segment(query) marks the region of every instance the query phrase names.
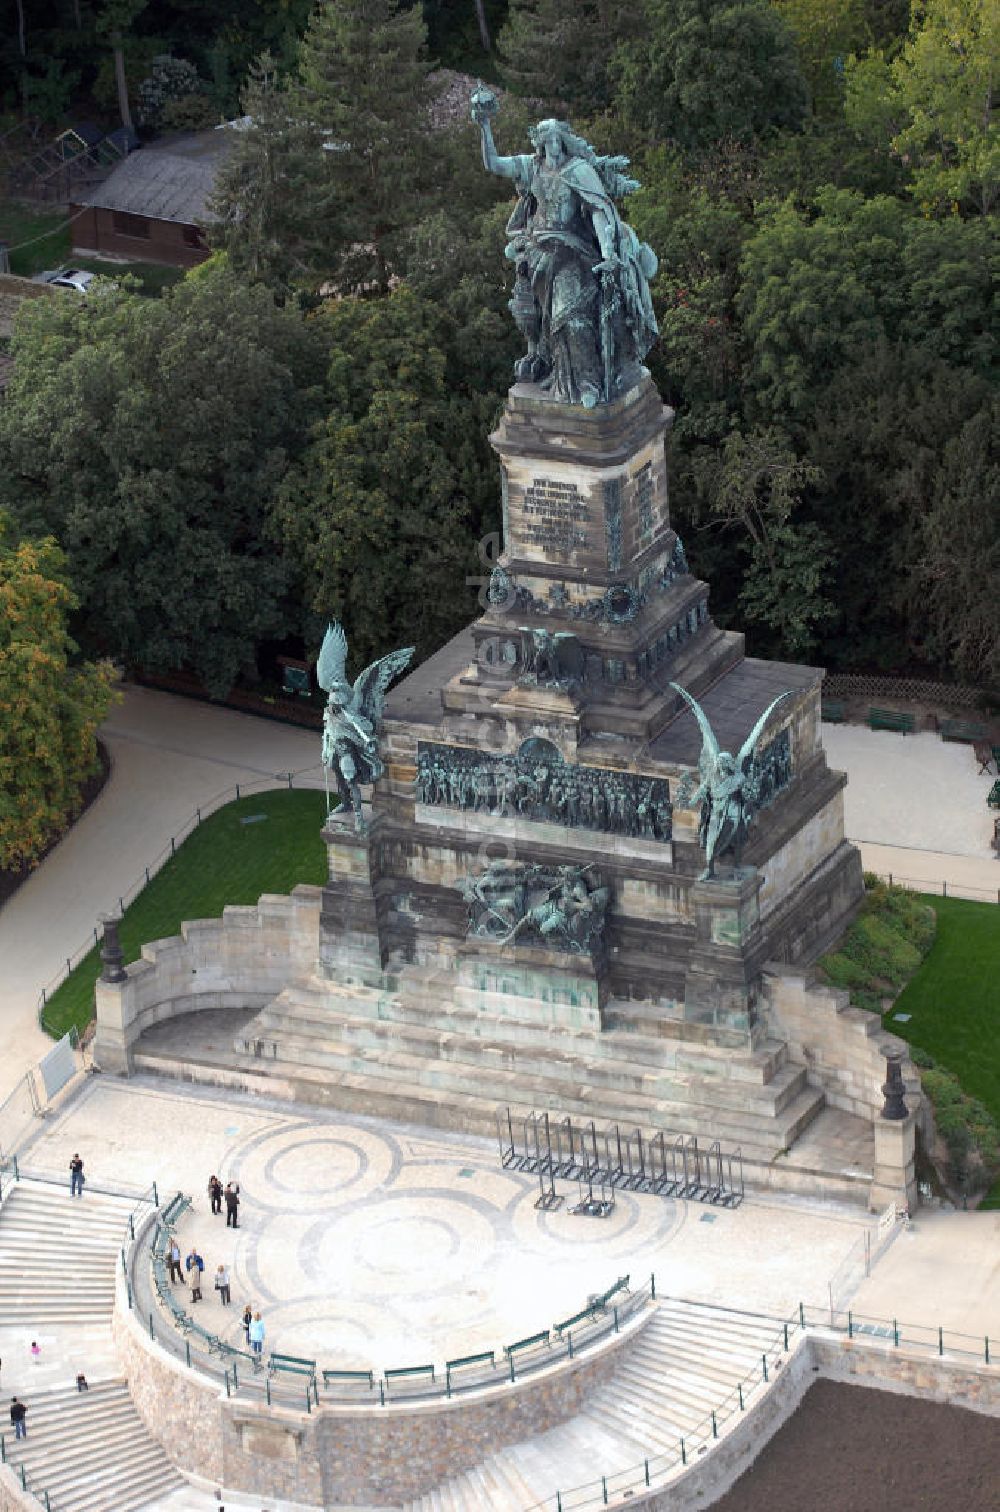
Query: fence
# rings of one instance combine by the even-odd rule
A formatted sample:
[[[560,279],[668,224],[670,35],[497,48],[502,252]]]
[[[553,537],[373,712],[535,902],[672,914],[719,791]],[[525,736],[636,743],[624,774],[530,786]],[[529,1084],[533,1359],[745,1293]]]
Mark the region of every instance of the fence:
[[[910,878],[896,873],[873,872],[872,874],[889,883],[906,887],[914,891],[931,895],[994,903],[1000,903],[1000,885],[995,889],[978,888],[952,882]]]
[[[237,784],[218,793],[195,810],[144,869],[142,874],[118,896],[118,912],[120,918],[164,865],[176,854],[177,846],[191,835],[206,818],[229,802],[251,794],[274,790],[285,784],[290,791],[294,786],[294,779],[313,769],[308,768],[298,772],[289,772]],[[36,1009],[38,1022],[41,1028],[55,1037],[59,1031],[47,1022],[46,1013],[49,998],[100,943],[99,932],[95,926],[90,937],[66,958],[63,966],[41,990]],[[305,787],[312,788],[312,784],[306,783]]]
[[[903,1323],[895,1319],[877,1319],[845,1310],[830,1312],[826,1307],[800,1304],[797,1313],[779,1324],[774,1344],[762,1353],[760,1367],[751,1372],[711,1413],[679,1440],[675,1449],[658,1454],[612,1475],[604,1475],[567,1490],[559,1490],[531,1506],[525,1512],[574,1512],[610,1505],[613,1499],[625,1500],[662,1481],[708,1449],[729,1421],[745,1411],[754,1393],[767,1384],[780,1368],[794,1338],[812,1332],[841,1334],[850,1340],[861,1339],[882,1340],[897,1347],[908,1346],[938,1357],[957,1357],[995,1368],[1000,1358],[988,1335],[975,1336],[933,1325]]]
[[[646,1284],[630,1290],[628,1277],[620,1277],[605,1293],[591,1298],[578,1312],[547,1328],[502,1347],[448,1360],[379,1370],[323,1368],[315,1361],[295,1358],[291,1380],[283,1379],[281,1364],[268,1369],[262,1358],[206,1329],[184,1311],[169,1288],[163,1254],[171,1229],[158,1221],[136,1237],[138,1225],[132,1228],[122,1248],[121,1260],[128,1303],[154,1340],[185,1365],[224,1384],[227,1396],[239,1395],[312,1412],[320,1403],[380,1407],[399,1403],[450,1399],[466,1392],[519,1381],[562,1360],[570,1360],[612,1335],[656,1300],[655,1275]]]
[[[30,1069],[16,1084],[12,1091],[0,1106],[0,1161],[8,1160],[19,1148],[37,1118],[43,1116],[46,1106],[58,1093],[72,1076],[61,1074],[54,1078],[43,1073],[43,1064]],[[78,1048],[78,1035],[73,1028],[59,1043],[74,1057]]]
[[[845,673],[827,673],[822,682],[822,696],[832,699],[879,699],[962,708],[981,708],[987,697],[984,691],[967,685],[951,684],[930,680],[894,677],[888,675]]]

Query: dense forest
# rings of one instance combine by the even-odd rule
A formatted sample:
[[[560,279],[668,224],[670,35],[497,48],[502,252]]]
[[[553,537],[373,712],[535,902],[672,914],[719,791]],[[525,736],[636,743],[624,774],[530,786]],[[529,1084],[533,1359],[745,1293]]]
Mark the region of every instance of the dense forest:
[[[72,599],[70,630],[82,655],[196,673],[214,694],[267,673],[276,648],[314,653],[324,621],[339,615],[359,659],[406,641],[425,654],[475,613],[483,539],[498,528],[498,472],[487,442],[518,350],[503,252],[509,193],[482,169],[473,125],[439,106],[445,67],[492,80],[504,99],[496,127],[500,151],[525,151],[527,126],[542,113],[565,116],[602,151],[628,154],[641,185],[625,212],[661,259],[653,290],[661,337],[649,364],[676,417],[671,443],[671,509],[695,572],[711,582],[716,619],[746,628],[750,650],[847,669],[920,670],[989,687],[1000,681],[1000,515],[996,369],[997,145],[992,110],[999,61],[996,0],[693,0],[429,0],[410,9],[391,0],[48,0],[3,0],[0,96],[8,125],[130,117],[143,135],[245,118],[217,187],[212,258],[156,300],[121,282],[97,298],[32,301],[11,341],[17,369],[0,412],[0,500],[11,562],[17,543],[55,538]]]

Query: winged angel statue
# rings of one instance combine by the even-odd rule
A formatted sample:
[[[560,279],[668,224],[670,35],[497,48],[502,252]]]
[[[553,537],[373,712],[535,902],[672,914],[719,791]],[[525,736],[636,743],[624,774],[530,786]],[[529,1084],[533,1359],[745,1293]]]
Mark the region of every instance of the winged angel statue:
[[[325,768],[333,770],[343,805],[351,805],[357,833],[364,833],[366,826],[361,806],[360,785],[375,782],[384,772],[385,768],[380,756],[377,730],[382,714],[385,695],[391,683],[410,664],[415,647],[399,649],[370,664],[357,678],[352,686],[346,675],[347,640],[340,623],[328,625],[317,663],[316,672],[318,684],[328,695],[323,724],[322,759]],[[327,801],[329,813],[329,786],[327,782]]]
[[[699,843],[704,851],[707,865],[698,880],[714,880],[716,858],[732,852],[735,874],[739,875],[740,861],[750,824],[759,806],[759,789],[755,769],[756,748],[773,711],[790,693],[784,692],[770,704],[760,717],[735,756],[719,749],[718,741],[701,706],[678,684],[670,683],[691,708],[701,729],[703,740],[699,761],[699,786],[690,798],[677,797],[684,807],[694,807],[700,803]]]

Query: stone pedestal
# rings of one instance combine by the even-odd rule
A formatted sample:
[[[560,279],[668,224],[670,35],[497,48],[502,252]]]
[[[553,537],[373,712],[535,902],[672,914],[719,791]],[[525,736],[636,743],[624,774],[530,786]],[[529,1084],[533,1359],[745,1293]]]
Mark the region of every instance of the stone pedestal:
[[[917,1185],[915,1171],[915,1116],[909,1112],[903,1119],[888,1120],[876,1115],[874,1122],[875,1146],[875,1161],[874,1176],[870,1196],[870,1208],[880,1210],[894,1202],[898,1208],[913,1212],[917,1201]]]
[[[339,811],[331,816],[322,832],[328,853],[329,879],[322,892],[319,933],[318,974],[348,984],[379,985],[384,958],[380,932],[376,887],[378,880],[377,820],[364,834],[357,833],[351,816]]]
[[[750,1037],[758,1018],[759,966],[753,943],[760,935],[759,896],[763,878],[752,870],[732,880],[717,879],[694,882],[690,895],[697,939],[689,957],[685,979],[684,1020],[742,1032]]]

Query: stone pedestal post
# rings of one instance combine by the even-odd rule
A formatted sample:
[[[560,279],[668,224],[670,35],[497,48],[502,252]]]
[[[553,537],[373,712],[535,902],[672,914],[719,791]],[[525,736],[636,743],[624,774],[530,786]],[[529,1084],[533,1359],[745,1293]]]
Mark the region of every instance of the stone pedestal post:
[[[759,973],[748,961],[748,948],[753,934],[759,931],[759,895],[764,879],[754,870],[734,880],[695,881],[690,891],[696,938],[685,975],[684,1020],[738,1032],[751,1038],[757,1019]]]
[[[869,1205],[872,1210],[880,1210],[892,1203],[911,1212],[917,1203],[917,1185],[915,1171],[915,1119],[913,1113],[907,1113],[903,1118],[891,1120],[879,1116],[874,1119],[875,1151],[875,1165]]]
[[[321,975],[345,983],[361,983],[372,986],[380,985],[384,954],[380,937],[378,908],[375,889],[378,881],[378,819],[364,835],[356,832],[352,816],[338,812],[331,816],[321,835],[328,849],[329,879],[322,892],[319,932],[319,971]]]

